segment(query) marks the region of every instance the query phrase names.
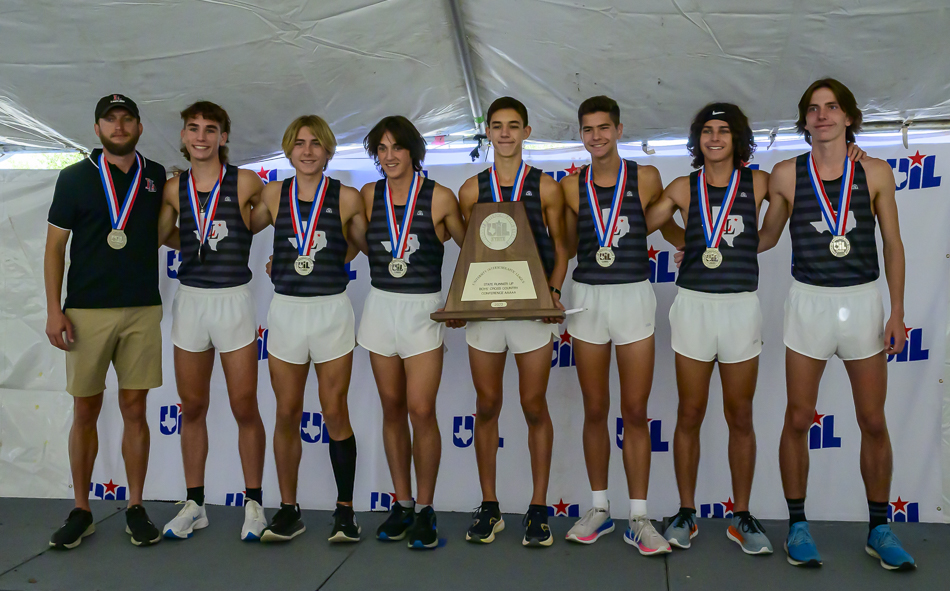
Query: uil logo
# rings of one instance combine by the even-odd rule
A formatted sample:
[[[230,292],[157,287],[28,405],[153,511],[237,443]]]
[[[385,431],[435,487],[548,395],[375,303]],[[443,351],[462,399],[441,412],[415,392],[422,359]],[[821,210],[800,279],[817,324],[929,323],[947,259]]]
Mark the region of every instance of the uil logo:
[[[650,436],[652,452],[669,452],[669,442],[662,439],[662,419],[651,419],[647,418]],[[622,417],[616,417],[616,444],[619,449],[623,449],[624,431],[624,422]]]
[[[408,238],[404,259],[408,265],[410,261],[410,256],[419,249],[419,240],[417,234],[410,234]],[[392,253],[392,246],[390,241],[382,241],[382,245],[386,251]]]
[[[313,236],[311,243],[311,253],[310,258],[313,258],[315,253],[324,249],[327,245],[326,233],[323,231],[316,231]],[[298,249],[296,236],[292,236],[288,238],[294,249]],[[307,222],[302,222],[304,229],[304,233],[306,233],[306,228]]]
[[[453,416],[453,434],[452,439],[454,447],[463,448],[467,448],[472,445],[474,437],[474,429],[475,415]],[[498,448],[504,448],[504,438],[499,436],[499,441]]]
[[[268,330],[259,325],[257,332],[257,338],[258,360],[262,361],[268,358],[267,342],[268,340]]]
[[[741,215],[729,215],[725,223],[722,238],[730,247],[734,246],[733,242],[736,237],[744,231],[744,224]],[[718,218],[721,207],[712,207],[712,219],[715,220]]]
[[[831,414],[820,414],[815,411],[813,422],[809,430],[809,449],[816,449],[837,448],[841,448],[841,438],[836,436],[834,432],[835,417]]]
[[[394,503],[396,503],[396,497],[395,493],[377,492],[371,492],[370,507],[370,511],[390,511]]]
[[[227,493],[225,499],[225,505],[228,506],[242,507],[244,503],[246,492],[247,491],[243,491],[238,493]]]
[[[554,340],[553,345],[551,367],[574,367],[576,364],[572,346],[572,338],[566,328],[560,335],[559,338]]]
[[[940,187],[942,177],[935,175],[936,155],[921,155],[918,150],[913,156],[897,159],[887,159],[888,163],[895,172],[895,186],[897,191],[906,189],[911,190]]]
[[[167,276],[171,279],[176,279],[178,276],[178,271],[182,261],[180,251],[176,250],[169,250],[166,254],[166,262]]]
[[[181,424],[181,404],[174,404],[160,407],[160,422],[159,420],[160,432],[163,435],[175,435],[180,434]]]
[[[733,516],[734,503],[730,496],[726,502],[719,502],[708,504],[701,504],[700,509],[700,518],[732,518]]]
[[[655,284],[675,282],[677,275],[676,267],[670,252],[656,249],[651,245],[648,250],[648,257],[651,270],[650,281]]]
[[[630,228],[628,218],[627,216],[618,216],[617,225],[612,238],[611,245],[614,247],[619,247],[621,238],[628,234]],[[601,211],[603,220],[607,220],[610,214],[610,208],[606,208]]]
[[[919,510],[918,503],[905,501],[899,496],[897,501],[889,502],[888,511],[888,520],[895,522],[919,522]]]
[[[905,327],[905,331],[907,340],[904,349],[898,354],[888,355],[887,361],[904,362],[909,362],[925,360],[929,359],[929,350],[923,347],[923,328],[915,328]]]
[[[301,440],[308,443],[329,443],[330,438],[324,422],[322,412],[305,412],[302,413],[300,431]]]
[[[564,502],[562,497],[557,504],[548,505],[548,516],[553,517],[562,516],[575,518],[579,517],[579,505],[575,503]]]
[[[127,487],[116,485],[111,478],[108,483],[90,483],[90,494],[101,500],[113,500],[118,501],[127,500]]]
[[[228,236],[228,230],[226,221],[220,220],[222,221],[215,220],[212,224],[212,229],[208,239],[208,244],[213,251],[217,251],[217,246],[219,242]],[[197,239],[200,240],[200,235],[198,230],[195,230],[194,233]]]

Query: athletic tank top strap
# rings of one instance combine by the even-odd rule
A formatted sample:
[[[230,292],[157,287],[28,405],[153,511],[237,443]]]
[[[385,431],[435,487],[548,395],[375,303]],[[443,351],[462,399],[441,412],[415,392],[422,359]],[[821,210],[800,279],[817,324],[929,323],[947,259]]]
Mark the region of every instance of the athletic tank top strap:
[[[291,213],[290,195],[291,177],[282,182],[278,213],[275,223],[271,278],[277,294],[302,297],[335,295],[344,292],[349,281],[349,275],[345,267],[345,258],[348,246],[343,231],[340,208],[340,181],[327,177],[328,185],[313,238],[313,250],[310,254],[314,262],[312,273],[303,276],[296,272],[294,264],[299,255]],[[314,201],[299,201],[299,213],[305,232]]]
[[[526,176],[523,187],[521,201],[525,207],[526,213],[539,253],[545,273],[549,278],[553,270],[555,258],[554,246],[543,217],[543,208],[540,185],[542,172],[539,168],[531,167]],[[478,203],[492,203],[493,199],[491,190],[490,169],[487,169],[478,174]],[[503,201],[510,201],[513,187],[501,187]]]
[[[416,202],[404,258],[407,264],[407,274],[399,278],[393,277],[389,271],[389,263],[394,259],[387,221],[387,215],[384,194],[386,179],[380,179],[375,186],[371,217],[367,233],[371,282],[372,287],[386,291],[411,294],[421,294],[442,292],[442,268],[444,247],[436,232],[432,217],[432,199],[435,182],[430,179],[425,179]],[[396,223],[401,223],[406,206],[396,205],[395,212]]]
[[[600,247],[587,194],[586,174],[589,165],[582,168],[578,176],[579,201],[577,226],[578,238],[577,265],[572,275],[573,281],[594,285],[634,283],[649,279],[651,273],[647,248],[647,236],[645,219],[638,188],[638,166],[635,161],[625,160],[627,170],[622,204],[616,231],[611,242],[615,260],[609,267],[601,267],[596,261],[596,253]],[[615,187],[599,187],[594,185],[602,216],[610,210]]]
[[[789,225],[792,242],[792,275],[798,282],[825,287],[843,287],[863,284],[877,280],[880,274],[875,233],[876,221],[871,209],[870,193],[864,169],[860,162],[855,162],[849,219],[846,235],[852,247],[848,255],[838,258],[831,254],[829,247],[833,235],[826,224],[808,174],[808,164],[809,152],[796,158],[796,184],[793,208]],[[833,208],[837,213],[841,178],[822,182]]]
[[[223,288],[243,285],[249,282],[252,276],[248,263],[252,234],[246,225],[241,214],[238,192],[238,167],[227,165],[209,238],[202,248],[205,252],[203,262],[199,260],[198,224],[191,209],[188,192],[188,171],[178,175],[179,189],[181,262],[178,272],[178,278],[182,285],[200,288]],[[206,203],[211,194],[199,192],[199,202]]]
[[[757,254],[758,242],[756,206],[752,170],[743,166],[740,171],[738,192],[725,225],[722,237],[718,247],[722,255],[722,263],[718,268],[710,269],[703,264],[702,257],[707,247],[703,230],[698,189],[699,170],[689,176],[690,190],[690,203],[686,219],[684,256],[676,282],[678,286],[697,291],[711,293],[732,293],[756,291],[758,283],[758,269]],[[727,187],[715,187],[706,185],[714,222],[725,197]]]

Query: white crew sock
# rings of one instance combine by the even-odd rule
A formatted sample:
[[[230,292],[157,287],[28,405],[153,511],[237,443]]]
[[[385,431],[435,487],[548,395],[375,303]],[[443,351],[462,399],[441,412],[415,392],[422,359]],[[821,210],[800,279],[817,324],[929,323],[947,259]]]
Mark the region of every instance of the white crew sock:
[[[415,506],[415,513],[417,514],[421,513],[424,509],[430,506],[431,505],[425,504],[416,503]]]
[[[644,499],[630,499],[630,514],[631,518],[638,517],[645,517],[647,514],[647,501]]]
[[[592,491],[593,501],[593,507],[596,508],[606,510],[609,508],[609,503],[606,489],[601,491]]]
[[[397,502],[401,507],[406,508],[412,508],[415,504],[414,500],[410,499],[408,500],[397,500]]]

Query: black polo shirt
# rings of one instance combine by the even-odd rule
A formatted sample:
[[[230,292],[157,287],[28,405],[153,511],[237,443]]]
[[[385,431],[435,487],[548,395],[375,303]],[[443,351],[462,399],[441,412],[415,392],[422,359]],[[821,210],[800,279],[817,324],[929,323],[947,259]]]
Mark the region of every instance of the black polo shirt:
[[[71,231],[70,264],[67,275],[65,308],[113,308],[161,305],[158,283],[158,219],[166,177],[163,165],[143,158],[145,169],[140,182],[140,187],[125,228],[128,241],[124,248],[116,250],[107,245],[107,237],[112,229],[107,199],[100,176],[98,166],[101,149],[95,149],[91,156],[62,170],[58,178],[48,218],[50,225]],[[136,171],[134,163],[127,174],[114,165],[108,164],[121,208]]]

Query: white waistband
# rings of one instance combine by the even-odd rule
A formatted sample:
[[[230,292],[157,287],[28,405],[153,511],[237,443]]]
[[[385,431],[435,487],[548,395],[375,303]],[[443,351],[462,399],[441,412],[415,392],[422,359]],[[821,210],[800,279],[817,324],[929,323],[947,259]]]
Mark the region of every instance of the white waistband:
[[[437,292],[422,294],[402,293],[383,290],[370,286],[370,295],[377,297],[408,301],[423,301],[433,299],[442,299],[442,292]]]
[[[802,291],[818,295],[833,296],[845,295],[872,292],[877,292],[877,281],[851,286],[841,287],[829,287],[812,285],[793,280],[791,289]]]
[[[217,296],[232,295],[244,292],[250,292],[249,285],[245,284],[237,286],[220,288],[203,288],[187,286],[179,283],[179,290],[186,293],[199,294],[203,296]]]
[[[711,293],[692,290],[682,287],[678,287],[678,295],[691,298],[719,301],[738,301],[750,299],[757,299],[757,291],[751,291],[728,293]]]
[[[294,305],[316,305],[332,303],[341,300],[349,300],[345,291],[337,294],[321,296],[293,296],[281,294],[274,292],[273,301],[277,301],[282,303]]]

